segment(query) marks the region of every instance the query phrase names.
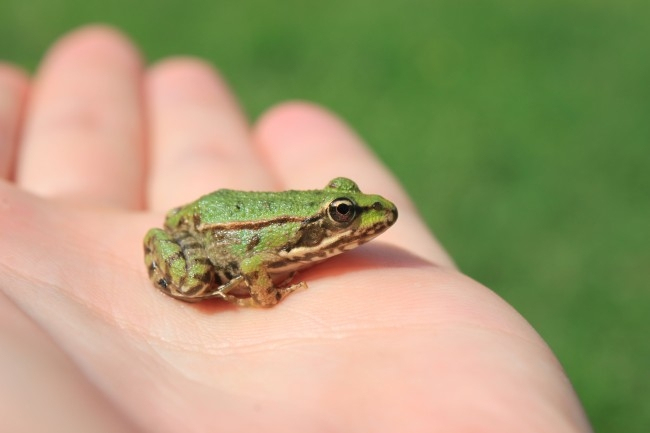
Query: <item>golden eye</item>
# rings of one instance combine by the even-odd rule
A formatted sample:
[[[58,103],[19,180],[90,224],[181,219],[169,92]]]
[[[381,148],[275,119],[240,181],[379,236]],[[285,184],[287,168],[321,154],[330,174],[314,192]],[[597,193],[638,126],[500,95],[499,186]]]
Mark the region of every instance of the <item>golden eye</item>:
[[[345,198],[339,198],[334,200],[329,204],[328,211],[329,217],[336,223],[345,225],[353,220],[356,214],[356,204],[349,199]]]

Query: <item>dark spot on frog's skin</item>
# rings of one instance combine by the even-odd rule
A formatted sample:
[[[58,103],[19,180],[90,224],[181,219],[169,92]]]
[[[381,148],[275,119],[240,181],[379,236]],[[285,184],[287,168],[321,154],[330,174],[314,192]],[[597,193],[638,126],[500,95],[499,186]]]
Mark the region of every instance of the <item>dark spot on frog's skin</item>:
[[[199,276],[199,280],[204,283],[207,284],[211,283],[213,279],[212,274],[211,272],[205,272]]]
[[[168,288],[168,284],[166,280],[162,278],[158,280],[157,284],[163,288],[167,289]]]
[[[275,295],[276,300],[279,301],[281,300],[282,296],[282,295],[278,290]]]
[[[180,251],[176,251],[164,258],[165,262],[169,264],[175,261],[183,258],[182,254]]]
[[[196,227],[200,226],[201,222],[201,218],[200,215],[195,213],[193,216],[193,219],[194,227]]]
[[[222,271],[224,276],[225,276],[225,281],[229,281],[233,279],[234,278],[234,274],[227,268]]]
[[[319,214],[317,214],[303,220],[301,224],[301,227],[304,227],[314,223],[322,219],[323,217],[323,215]]]
[[[206,257],[196,257],[194,260],[195,263],[204,265],[208,266],[212,266],[212,262]]]
[[[189,239],[189,240],[179,243],[180,246],[186,256],[195,251],[190,251],[193,250],[201,250],[202,246],[197,240],[193,239]]]
[[[302,234],[300,239],[297,244],[301,246],[306,246],[306,247],[319,245],[325,236],[325,231],[321,226],[313,225],[305,229]]]
[[[174,232],[173,238],[176,243],[181,242],[185,240],[190,237],[190,233],[186,231],[180,231],[175,233]]]
[[[237,211],[241,210],[241,206],[238,202],[236,205],[235,203],[235,208]]]
[[[259,244],[261,239],[260,238],[258,235],[254,235],[248,243],[246,247],[247,251],[251,251],[252,250]]]

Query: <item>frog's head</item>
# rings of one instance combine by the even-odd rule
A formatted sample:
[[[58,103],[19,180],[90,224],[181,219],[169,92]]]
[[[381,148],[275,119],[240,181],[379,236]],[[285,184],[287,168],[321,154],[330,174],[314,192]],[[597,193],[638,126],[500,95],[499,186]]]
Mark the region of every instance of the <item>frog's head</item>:
[[[345,238],[354,238],[363,243],[373,238],[395,223],[397,216],[397,209],[393,203],[378,195],[370,195],[362,193],[355,182],[347,178],[339,177],[330,181],[325,189],[334,198],[328,202],[327,208],[323,207],[327,218],[326,225],[332,230],[332,234],[339,232],[345,233]]]
[[[301,235],[298,241],[286,251],[287,256],[292,260],[305,263],[319,261],[354,248],[374,238],[394,224],[397,218],[397,210],[394,204],[378,195],[369,195],[361,192],[355,182],[346,178],[335,178],[320,193],[321,203],[318,212],[303,221],[300,229]]]

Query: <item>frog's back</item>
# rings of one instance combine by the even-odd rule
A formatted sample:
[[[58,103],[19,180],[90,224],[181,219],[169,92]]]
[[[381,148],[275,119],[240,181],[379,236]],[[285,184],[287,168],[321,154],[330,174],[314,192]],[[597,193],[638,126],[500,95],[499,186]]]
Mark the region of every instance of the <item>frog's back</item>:
[[[236,222],[243,222],[266,221],[284,217],[299,218],[306,218],[318,212],[327,195],[325,191],[316,190],[306,191],[262,192],[249,192],[221,189],[198,199],[192,205],[194,215],[200,217],[201,225],[207,225],[224,224]]]

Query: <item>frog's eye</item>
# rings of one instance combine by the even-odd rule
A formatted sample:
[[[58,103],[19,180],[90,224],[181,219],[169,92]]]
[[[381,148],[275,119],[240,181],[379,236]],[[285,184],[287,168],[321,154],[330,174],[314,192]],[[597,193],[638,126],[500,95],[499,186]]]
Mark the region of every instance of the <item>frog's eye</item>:
[[[349,199],[345,198],[339,198],[334,200],[329,204],[328,211],[329,217],[335,222],[341,224],[345,224],[351,222],[354,218],[356,214],[356,206],[354,202]]]

